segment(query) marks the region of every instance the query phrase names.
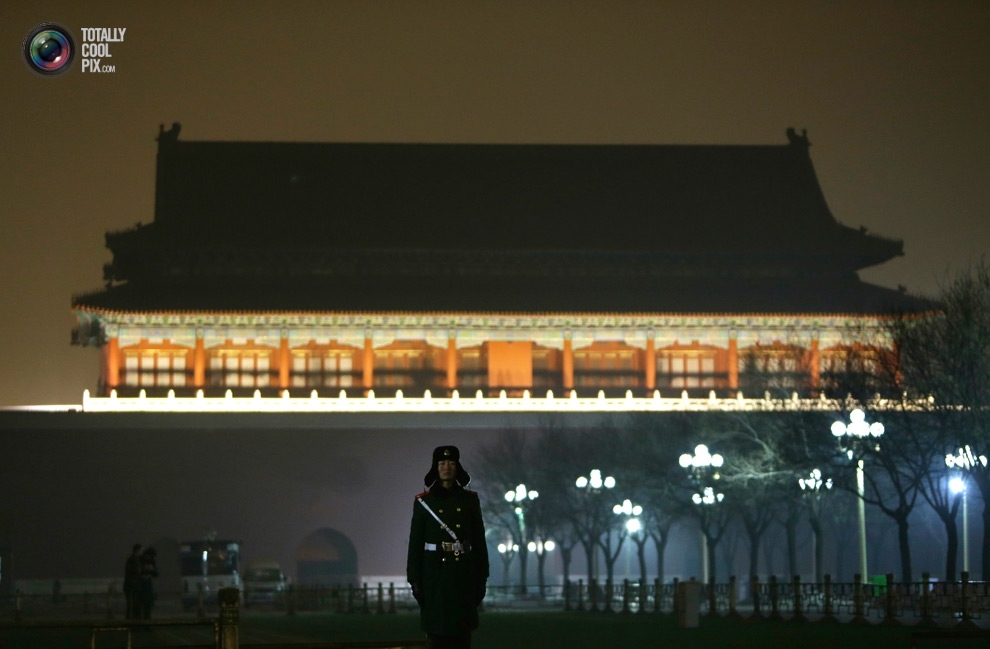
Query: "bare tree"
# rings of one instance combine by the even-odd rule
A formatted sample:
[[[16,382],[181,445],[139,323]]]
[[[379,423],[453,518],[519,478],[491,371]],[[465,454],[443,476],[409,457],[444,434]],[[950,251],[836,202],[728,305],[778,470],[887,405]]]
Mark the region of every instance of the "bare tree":
[[[953,449],[970,445],[976,457],[990,453],[990,323],[990,267],[984,258],[977,264],[943,283],[932,312],[921,316],[902,316],[891,319],[889,330],[897,350],[899,385],[915,403],[919,403],[938,420],[937,428],[954,433]],[[983,497],[982,579],[990,581],[990,467],[979,461],[967,471]]]
[[[476,465],[475,471],[482,477],[480,494],[486,505],[486,514],[495,521],[494,528],[503,530],[519,548],[516,554],[520,568],[520,588],[525,595],[527,587],[527,569],[528,545],[538,524],[538,520],[526,520],[526,513],[519,504],[506,501],[506,493],[515,492],[518,485],[533,484],[537,476],[529,444],[526,436],[521,430],[506,429],[499,432],[495,442],[479,449],[475,459]]]
[[[662,584],[665,580],[665,553],[672,529],[684,512],[675,503],[677,488],[684,476],[683,470],[678,464],[678,456],[688,448],[693,428],[693,423],[681,414],[650,415],[642,414],[629,417],[624,426],[623,446],[627,453],[627,460],[624,464],[623,478],[635,487],[630,496],[643,507],[641,533],[634,537],[640,562],[640,580],[646,580],[645,543],[647,538],[653,539],[656,555],[657,577]]]
[[[913,462],[907,449],[910,445],[910,434],[901,426],[885,426],[883,437],[878,440],[870,438],[859,440],[842,437],[838,442],[844,445],[841,450],[850,461],[838,465],[841,469],[836,485],[862,497],[865,504],[873,505],[892,520],[896,526],[901,567],[901,580],[909,583],[912,579],[912,564],[909,527],[911,514],[917,503],[922,474],[918,473],[918,464]],[[863,462],[862,474],[864,482],[863,494],[859,495],[858,479],[855,475],[855,468],[859,462]],[[870,413],[869,419],[876,420],[879,413]]]

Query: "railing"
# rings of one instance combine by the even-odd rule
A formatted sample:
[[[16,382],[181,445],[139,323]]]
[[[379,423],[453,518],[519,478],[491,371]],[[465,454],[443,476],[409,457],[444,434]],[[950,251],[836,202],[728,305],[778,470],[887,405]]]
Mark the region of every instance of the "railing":
[[[13,598],[13,623],[0,623],[0,629],[11,628],[21,631],[27,630],[39,634],[82,628],[90,633],[90,647],[96,646],[98,636],[111,633],[122,633],[126,635],[126,647],[132,647],[132,633],[137,630],[149,629],[155,627],[210,627],[208,646],[218,649],[237,649],[239,645],[238,636],[240,594],[237,588],[222,588],[218,594],[218,610],[215,616],[205,616],[145,619],[118,619],[117,614],[122,610],[123,598],[111,588],[100,597],[105,606],[90,607],[91,600],[88,593],[70,596],[57,594],[53,596],[27,595],[17,592]]]
[[[827,574],[822,584],[802,582],[796,577],[788,581],[771,577],[765,581],[754,578],[744,585],[733,576],[728,583],[700,584],[700,616],[746,617],[752,619],[895,624],[909,620],[934,626],[950,624],[975,625],[976,620],[990,619],[990,582],[970,582],[965,572],[960,582],[930,582],[926,573],[921,582],[897,583],[889,573],[883,583],[848,583],[833,583]],[[668,583],[600,582],[594,580],[542,587],[489,586],[483,610],[561,610],[592,613],[644,614],[648,613],[671,614],[678,611],[678,580]],[[255,608],[292,614],[305,611],[346,614],[389,614],[419,610],[407,584],[359,585],[291,586],[279,600]],[[111,623],[124,617],[124,597],[113,590],[100,594],[64,595],[54,602],[52,596],[19,594],[0,602],[0,620],[27,623],[69,618]],[[163,615],[172,620],[209,619],[203,606],[191,613],[182,613],[178,600],[163,596],[156,607],[156,617]]]
[[[709,616],[746,617],[753,619],[789,619],[797,621],[849,622],[855,624],[870,624],[872,620],[885,624],[898,624],[909,618],[922,625],[957,623],[963,626],[975,626],[975,621],[990,615],[990,582],[970,582],[964,572],[961,582],[931,582],[926,574],[921,582],[897,583],[889,573],[883,583],[859,584],[859,575],[855,583],[833,583],[827,574],[823,583],[803,583],[797,576],[790,581],[782,581],[772,576],[765,583],[754,577],[744,590],[733,576],[727,584],[701,584],[700,614]],[[565,610],[623,613],[675,613],[678,609],[678,579],[671,584],[641,584],[625,580],[620,584],[597,584],[594,579],[587,585],[581,580],[563,588]]]
[[[237,588],[221,588],[216,603],[210,607],[199,606],[195,613],[186,612],[184,616],[180,597],[176,594],[163,597],[155,607],[156,615],[153,619],[123,619],[124,597],[111,589],[97,598],[99,605],[93,606],[94,598],[87,593],[67,595],[32,595],[17,593],[12,597],[0,599],[0,645],[4,646],[3,633],[30,633],[32,646],[43,646],[49,637],[57,637],[59,646],[65,639],[63,632],[81,630],[89,633],[89,645],[94,648],[103,635],[126,634],[126,647],[132,647],[132,632],[157,628],[171,628],[172,636],[179,628],[209,627],[209,632],[196,631],[194,635],[182,633],[183,646],[208,646],[217,649],[239,649],[240,594]],[[294,615],[298,604],[309,605],[321,610],[345,612],[385,613],[385,588],[381,584],[377,588],[333,587],[302,588],[281,600],[262,608],[281,610]],[[426,639],[338,643],[319,645],[341,649],[360,647],[364,649],[427,649]],[[395,588],[390,588],[391,603],[390,612],[396,612]]]
[[[702,585],[700,614],[708,616],[743,617],[754,619],[893,624],[907,620],[934,626],[957,623],[966,627],[990,615],[990,583],[970,582],[965,572],[961,582],[930,582],[927,573],[921,582],[905,584],[896,582],[889,573],[882,584],[850,583],[833,583],[827,575],[822,583],[806,583],[797,578],[787,581],[773,577],[763,582],[755,578],[743,588],[733,576],[728,583]],[[677,579],[670,583],[604,582],[578,580],[569,584],[522,589],[518,586],[490,586],[482,608],[489,610],[557,609],[580,612],[673,614],[679,609]],[[301,610],[346,613],[376,614],[415,611],[418,607],[407,585],[380,584],[373,586],[290,587],[283,606],[289,615]]]

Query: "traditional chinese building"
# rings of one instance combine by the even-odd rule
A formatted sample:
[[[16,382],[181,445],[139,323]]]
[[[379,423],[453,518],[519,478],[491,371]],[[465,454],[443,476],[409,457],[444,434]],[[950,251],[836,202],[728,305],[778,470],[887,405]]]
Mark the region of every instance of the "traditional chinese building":
[[[154,222],[105,235],[113,259],[105,268],[106,289],[74,297],[75,343],[102,349],[99,394],[225,394],[366,392],[446,395],[506,392],[608,394],[761,392],[771,386],[812,396],[829,389],[829,375],[845,371],[850,349],[882,347],[881,320],[893,310],[920,310],[924,301],[860,281],[856,272],[902,254],[902,243],[841,224],[830,211],[815,174],[806,137],[789,130],[785,145],[740,146],[301,143],[180,141],[178,125],[159,134]]]

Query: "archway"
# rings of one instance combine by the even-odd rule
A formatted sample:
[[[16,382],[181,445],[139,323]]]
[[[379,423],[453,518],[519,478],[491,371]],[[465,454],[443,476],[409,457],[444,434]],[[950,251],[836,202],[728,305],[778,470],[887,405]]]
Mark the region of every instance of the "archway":
[[[349,538],[338,531],[328,528],[321,528],[307,536],[296,549],[295,556],[297,571],[297,581],[301,584],[358,584],[358,565],[356,548]]]

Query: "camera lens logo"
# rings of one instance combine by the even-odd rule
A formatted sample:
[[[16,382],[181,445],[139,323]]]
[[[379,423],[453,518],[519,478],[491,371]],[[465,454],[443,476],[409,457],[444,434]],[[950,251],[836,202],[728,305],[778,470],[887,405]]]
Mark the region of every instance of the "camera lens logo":
[[[67,28],[57,23],[47,22],[36,25],[26,35],[22,44],[22,51],[25,62],[32,71],[44,76],[57,76],[62,74],[70,68],[76,56],[76,48],[74,39]]]

